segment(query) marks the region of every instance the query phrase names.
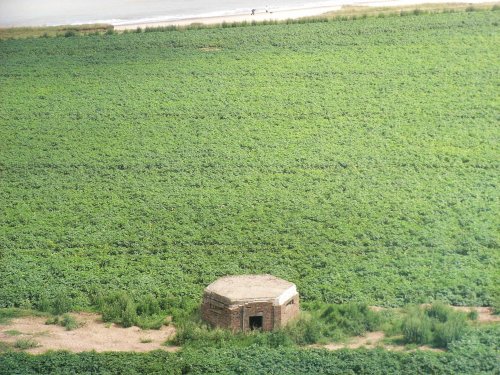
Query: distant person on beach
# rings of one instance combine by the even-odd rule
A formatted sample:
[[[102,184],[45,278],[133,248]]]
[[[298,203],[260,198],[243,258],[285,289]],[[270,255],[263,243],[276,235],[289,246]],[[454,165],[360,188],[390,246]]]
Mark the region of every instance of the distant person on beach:
[[[251,11],[251,15],[255,15],[255,13],[256,9],[252,9]]]

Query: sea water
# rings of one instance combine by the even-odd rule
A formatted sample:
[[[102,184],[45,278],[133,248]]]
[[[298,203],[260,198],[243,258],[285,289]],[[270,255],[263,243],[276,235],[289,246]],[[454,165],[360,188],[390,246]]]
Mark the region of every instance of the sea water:
[[[203,0],[0,0],[0,27],[27,26],[45,26],[77,24],[106,23],[116,25],[182,20],[191,18],[248,14],[255,8],[258,12],[283,10],[325,6],[334,6],[342,2],[338,0],[229,0],[215,0],[211,1]]]

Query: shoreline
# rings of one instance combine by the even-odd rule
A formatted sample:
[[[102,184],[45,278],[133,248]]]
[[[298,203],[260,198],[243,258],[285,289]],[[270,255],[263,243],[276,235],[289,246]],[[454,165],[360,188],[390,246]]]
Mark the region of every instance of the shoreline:
[[[252,22],[277,21],[284,21],[288,19],[297,19],[309,17],[316,17],[325,14],[340,11],[343,7],[392,8],[409,6],[430,5],[441,5],[445,6],[462,5],[494,5],[499,1],[470,0],[429,0],[425,1],[411,0],[361,1],[352,0],[332,6],[324,6],[294,9],[278,10],[272,12],[258,11],[254,15],[248,14],[229,15],[205,17],[195,17],[164,21],[146,22],[133,22],[126,24],[113,25],[115,31],[133,30],[139,28],[149,28],[171,26],[188,26],[193,24],[212,25],[227,23]]]
[[[391,15],[418,10],[425,12],[437,13],[445,11],[468,11],[470,7],[474,10],[490,10],[500,7],[500,1],[470,0],[466,1],[456,0],[431,0],[423,2],[416,0],[388,0],[376,1],[358,0],[358,2],[334,7],[320,7],[304,9],[300,9],[269,13],[258,13],[254,16],[248,15],[236,15],[190,18],[160,22],[145,22],[123,25],[101,24],[89,24],[33,27],[32,26],[0,28],[0,41],[11,39],[19,39],[43,37],[74,36],[93,34],[104,34],[123,33],[138,30],[170,28],[176,29],[224,27],[225,24],[232,25],[259,25],[267,22],[280,23],[291,21],[295,23],[301,20],[308,22],[315,19],[333,19],[339,17],[354,18],[364,16],[371,17],[381,15]]]

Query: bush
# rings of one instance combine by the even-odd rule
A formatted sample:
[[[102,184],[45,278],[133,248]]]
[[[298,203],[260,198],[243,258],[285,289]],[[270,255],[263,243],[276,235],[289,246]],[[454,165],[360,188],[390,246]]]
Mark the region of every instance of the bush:
[[[160,311],[160,306],[157,300],[150,294],[148,294],[138,303],[137,308],[137,314],[142,316],[143,315],[155,315],[159,313]]]
[[[434,318],[441,322],[446,322],[449,318],[451,316],[455,313],[454,312],[451,307],[448,306],[441,302],[434,302],[427,311],[427,315],[432,318]]]
[[[299,345],[313,344],[319,341],[322,337],[321,328],[320,324],[318,320],[313,318],[309,315],[302,313],[300,318],[291,323],[283,329],[285,333],[289,336],[292,341]]]
[[[136,325],[143,329],[159,329],[164,325],[168,323],[166,318],[164,314],[158,314],[160,315],[144,316],[138,316],[136,321]]]
[[[414,307],[409,309],[407,317],[403,320],[402,329],[405,343],[422,344],[429,344],[438,347],[447,348],[451,342],[461,338],[467,329],[466,314],[454,311],[452,308],[440,302],[435,302],[429,308],[423,309],[419,307]]]
[[[21,338],[22,339],[18,339],[14,344],[14,347],[21,350],[24,350],[37,347],[40,345],[35,341],[33,339]]]
[[[44,324],[51,325],[59,325],[66,328],[67,331],[72,330],[77,328],[80,326],[76,319],[70,315],[65,313],[62,317],[56,316],[46,319],[48,320]]]
[[[76,319],[70,315],[68,314],[64,314],[62,317],[60,324],[62,326],[68,331],[73,330],[79,327],[80,326]]]
[[[453,314],[445,323],[436,323],[434,330],[434,335],[433,344],[438,347],[447,348],[452,341],[460,339],[466,331],[467,327],[464,315],[460,314]]]
[[[71,311],[72,307],[72,303],[71,299],[67,296],[67,294],[63,292],[59,292],[55,297],[50,305],[49,311],[56,315],[60,315],[68,312]]]
[[[135,304],[128,294],[124,292],[117,292],[101,298],[101,310],[103,321],[121,324],[125,327],[133,325],[137,318]]]
[[[402,326],[402,331],[404,338],[405,343],[411,343],[423,345],[432,343],[432,322],[429,318],[424,312],[417,308],[411,310],[408,316],[404,320]]]
[[[266,336],[266,342],[267,346],[274,348],[283,347],[288,347],[293,346],[293,342],[291,338],[282,330],[278,330],[270,333]]]
[[[169,342],[175,345],[190,345],[194,347],[215,347],[219,348],[227,346],[228,343],[236,342],[244,336],[244,334],[234,334],[228,330],[218,328],[210,329],[207,325],[192,321],[187,321],[180,324],[177,328],[177,332],[174,338]]]
[[[469,320],[473,320],[473,321],[477,320],[479,315],[478,314],[477,310],[474,309],[470,311],[467,315],[467,316]]]
[[[102,313],[103,320],[106,322],[113,322],[121,325],[125,327],[136,325],[143,329],[158,329],[166,323],[166,313],[161,309],[160,304],[152,295],[146,295],[136,304],[134,300],[125,292],[116,292],[105,296],[98,292],[94,292],[91,296],[92,303],[97,306],[98,310]],[[161,305],[165,306],[165,302]]]
[[[362,335],[368,331],[374,331],[380,327],[381,319],[380,314],[370,310],[367,304],[353,303],[348,304],[334,305],[330,305],[321,313],[320,318],[328,325],[328,329],[331,333],[336,330],[341,334],[345,336]]]
[[[64,37],[73,37],[77,35],[75,31],[73,30],[69,30],[64,33]]]

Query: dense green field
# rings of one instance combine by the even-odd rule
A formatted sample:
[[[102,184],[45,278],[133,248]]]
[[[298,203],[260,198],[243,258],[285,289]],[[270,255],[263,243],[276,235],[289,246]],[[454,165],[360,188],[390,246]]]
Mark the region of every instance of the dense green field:
[[[304,300],[340,303],[354,301],[393,306],[439,299],[456,304],[492,305],[498,281],[498,143],[500,11],[482,11],[317,23],[7,41],[0,43],[0,307],[37,305],[62,290],[80,307],[88,307],[91,290],[126,290],[135,296],[150,293],[178,304],[198,304],[203,287],[223,274],[270,273],[296,282]]]

